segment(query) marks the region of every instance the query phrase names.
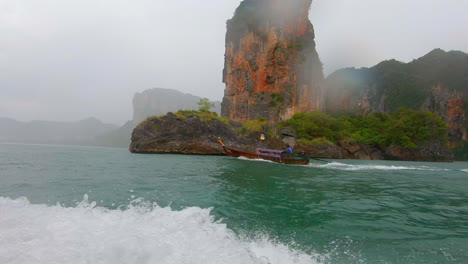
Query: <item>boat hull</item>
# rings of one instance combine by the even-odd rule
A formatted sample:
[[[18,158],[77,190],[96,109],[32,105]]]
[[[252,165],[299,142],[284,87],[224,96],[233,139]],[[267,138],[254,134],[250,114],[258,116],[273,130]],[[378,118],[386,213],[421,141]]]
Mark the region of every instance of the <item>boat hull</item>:
[[[306,165],[310,162],[309,161],[308,159],[301,159],[281,158],[265,156],[264,156],[260,154],[243,152],[235,149],[224,146],[223,146],[225,154],[230,157],[244,157],[250,159],[257,159],[268,160],[273,162],[285,164],[302,165]]]

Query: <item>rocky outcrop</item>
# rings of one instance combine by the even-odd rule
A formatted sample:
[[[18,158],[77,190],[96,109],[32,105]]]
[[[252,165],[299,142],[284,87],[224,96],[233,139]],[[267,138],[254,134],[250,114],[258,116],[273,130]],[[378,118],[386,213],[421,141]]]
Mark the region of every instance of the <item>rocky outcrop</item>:
[[[155,116],[164,115],[169,112],[176,112],[179,110],[196,110],[200,107],[196,103],[202,98],[189,94],[185,94],[175,90],[169,89],[156,88],[143,91],[142,93],[136,93],[133,99],[133,122],[137,124],[150,116]],[[215,106],[213,110],[219,114],[220,112],[220,102],[213,102]]]
[[[192,112],[179,112],[177,113],[169,113],[165,116],[149,118],[145,121],[140,123],[133,131],[130,151],[134,153],[184,154],[207,155],[223,155],[223,149],[217,144],[217,137],[222,137],[224,143],[229,146],[247,152],[255,153],[257,147],[276,149],[284,149],[291,145],[297,153],[309,157],[339,159],[356,159],[379,160],[385,159],[423,161],[449,161],[454,158],[442,142],[431,142],[411,150],[392,145],[383,149],[371,145],[355,143],[341,143],[335,144],[326,140],[320,139],[309,142],[297,142],[294,129],[284,128],[278,131],[277,135],[268,136],[266,141],[260,141],[260,132],[254,131],[246,131],[242,123],[217,117],[211,114]]]
[[[349,159],[372,160],[393,160],[416,161],[431,161],[429,162],[453,161],[454,157],[445,144],[438,142],[433,142],[419,146],[415,149],[408,149],[395,145],[391,145],[382,149],[372,145],[355,143],[350,144],[342,143],[334,144],[330,142],[319,144],[306,144],[300,143],[295,147],[296,152],[304,152],[305,156],[310,157],[336,159]]]
[[[301,143],[297,144],[295,148],[294,148],[296,152],[303,152],[304,156],[311,157],[321,158],[338,159],[342,159],[347,158],[343,149],[336,145],[330,142],[331,143],[315,144],[307,144]]]
[[[454,159],[453,155],[447,147],[445,143],[439,142],[432,142],[429,144],[419,146],[415,149],[406,149],[399,146],[393,145],[386,148],[384,152],[384,158],[388,160],[396,160],[419,161],[427,161],[434,162],[449,161],[453,161]]]
[[[312,0],[244,0],[237,9],[233,18],[227,22],[225,65],[223,73],[223,81],[226,85],[222,106],[222,116],[238,121],[252,120],[258,117],[263,117],[274,122],[286,119],[296,113],[322,109],[323,97],[323,79],[322,66],[315,48],[313,27],[308,18],[309,10]]]
[[[252,132],[245,135],[239,135],[239,129],[243,126],[239,122],[223,120],[212,115],[193,113],[182,114],[180,113],[168,113],[166,116],[150,118],[143,122],[134,129],[132,136],[132,142],[130,146],[130,151],[136,153],[159,153],[182,154],[215,155],[219,155],[223,154],[223,150],[217,142],[217,137],[221,137],[226,145],[245,151],[254,152],[259,145],[260,132]],[[269,143],[261,146],[275,148],[286,148],[286,145],[278,139],[272,138]]]
[[[277,149],[285,149],[289,145],[293,146],[297,153],[304,152],[305,155],[312,157],[337,158],[352,157],[352,155],[344,155],[345,150],[333,144],[328,145],[324,144],[313,145],[311,144],[299,144],[295,145],[288,141],[293,138],[296,142],[294,130],[284,130],[277,136],[272,137],[268,136],[266,141],[260,141],[260,132],[252,131],[244,131],[242,123],[219,118],[211,115],[196,113],[178,113],[169,113],[165,116],[148,118],[146,121],[140,123],[134,130],[132,136],[132,142],[130,146],[130,151],[136,153],[186,154],[209,155],[219,155],[223,154],[223,150],[217,142],[217,137],[221,137],[224,143],[229,146],[247,152],[255,153],[257,147]]]
[[[198,118],[192,117],[185,121],[179,119],[171,113],[161,118],[149,119],[137,126],[132,133],[132,142],[130,146],[130,151],[134,153],[154,153],[216,155],[222,154],[222,149],[217,143],[216,139],[218,135],[229,136],[233,135],[231,130],[220,122],[214,120],[211,122],[203,122]]]

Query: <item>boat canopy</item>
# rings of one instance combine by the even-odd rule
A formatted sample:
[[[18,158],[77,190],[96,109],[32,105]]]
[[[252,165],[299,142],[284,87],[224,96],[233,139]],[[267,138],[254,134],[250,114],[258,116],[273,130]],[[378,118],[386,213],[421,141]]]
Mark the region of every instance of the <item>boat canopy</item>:
[[[257,154],[260,156],[272,157],[277,158],[283,158],[282,155],[285,152],[282,150],[267,149],[261,148],[257,148]]]

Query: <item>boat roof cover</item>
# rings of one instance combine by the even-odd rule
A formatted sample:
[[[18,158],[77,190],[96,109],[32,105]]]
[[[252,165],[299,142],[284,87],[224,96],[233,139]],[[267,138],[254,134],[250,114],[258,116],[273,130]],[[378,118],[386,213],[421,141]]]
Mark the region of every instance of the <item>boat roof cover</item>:
[[[274,153],[281,153],[284,151],[282,150],[267,149],[261,148],[257,148],[257,151],[261,152]]]

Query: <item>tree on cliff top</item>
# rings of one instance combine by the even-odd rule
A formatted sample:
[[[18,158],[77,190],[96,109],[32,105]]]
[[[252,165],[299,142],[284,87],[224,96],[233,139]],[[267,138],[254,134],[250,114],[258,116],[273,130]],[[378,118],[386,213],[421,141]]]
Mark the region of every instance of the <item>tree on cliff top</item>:
[[[199,109],[197,109],[201,112],[210,112],[213,107],[214,109],[214,103],[210,102],[208,98],[201,98],[197,104],[199,105]]]

